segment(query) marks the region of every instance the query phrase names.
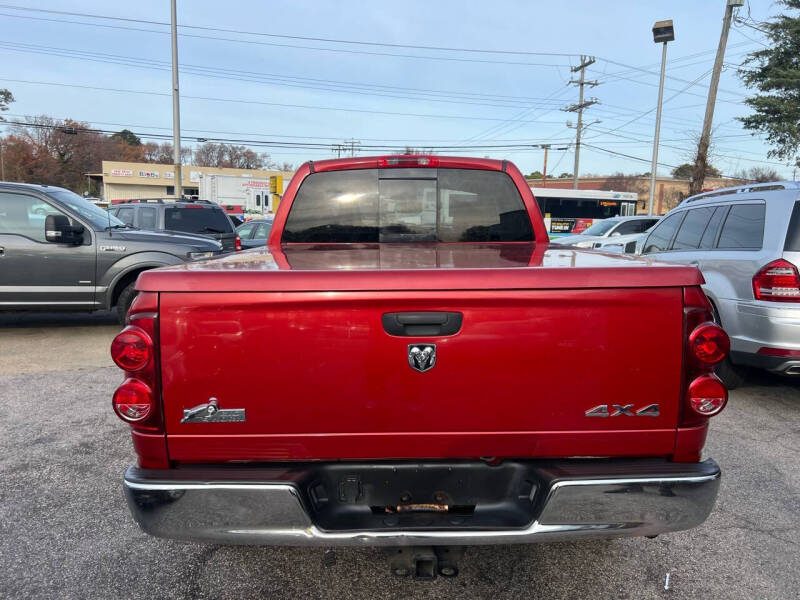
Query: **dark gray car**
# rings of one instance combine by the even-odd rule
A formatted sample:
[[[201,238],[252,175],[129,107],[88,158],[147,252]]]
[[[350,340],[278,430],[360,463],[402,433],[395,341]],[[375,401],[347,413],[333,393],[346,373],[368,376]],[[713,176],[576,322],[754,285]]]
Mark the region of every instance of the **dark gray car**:
[[[220,243],[209,237],[159,233],[135,229],[83,198],[63,188],[25,184],[0,182],[0,310],[58,310],[89,311],[116,308],[122,321],[135,295],[134,283],[139,274],[146,269],[179,264],[220,254],[222,250]]]
[[[237,235],[232,223],[220,205],[202,200],[166,201],[162,199],[143,199],[129,201],[110,207],[109,212],[128,224],[144,230],[180,233],[195,235],[204,235],[212,237],[221,243],[225,252],[231,252],[239,249],[236,242]]]

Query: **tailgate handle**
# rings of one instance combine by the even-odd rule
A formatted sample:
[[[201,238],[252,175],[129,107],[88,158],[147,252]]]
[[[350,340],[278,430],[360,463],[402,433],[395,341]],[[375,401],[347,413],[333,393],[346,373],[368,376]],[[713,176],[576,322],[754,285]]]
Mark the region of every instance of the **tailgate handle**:
[[[463,319],[462,313],[456,312],[400,312],[398,313],[387,313],[382,316],[382,321],[384,329],[388,334],[396,336],[440,336],[453,335],[460,330]]]

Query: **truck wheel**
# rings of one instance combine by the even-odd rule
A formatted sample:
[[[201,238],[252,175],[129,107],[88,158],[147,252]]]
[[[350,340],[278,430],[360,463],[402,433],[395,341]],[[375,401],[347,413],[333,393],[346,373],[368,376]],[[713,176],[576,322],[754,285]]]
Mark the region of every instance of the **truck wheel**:
[[[129,284],[123,289],[118,298],[116,307],[118,319],[120,324],[124,325],[127,313],[137,293],[135,289],[135,281]]]

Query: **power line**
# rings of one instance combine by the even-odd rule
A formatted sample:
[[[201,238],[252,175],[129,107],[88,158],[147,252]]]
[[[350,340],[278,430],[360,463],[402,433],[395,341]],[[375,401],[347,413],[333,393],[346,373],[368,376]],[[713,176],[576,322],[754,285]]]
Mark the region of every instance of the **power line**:
[[[573,57],[577,55],[574,53],[537,52],[448,47],[423,45],[399,44],[393,43],[338,39],[318,37],[289,35],[237,30],[215,27],[190,25],[182,24],[180,28],[231,33],[236,33],[248,35],[299,40],[387,47],[444,51],[515,55]],[[0,8],[24,11],[85,17],[156,25],[169,26],[170,24],[166,22],[118,17],[94,14],[51,10],[0,4]]]
[[[427,55],[403,54],[341,48],[330,48],[271,42],[195,34],[181,33],[180,37],[211,40],[276,47],[284,47],[318,51],[393,57],[470,63],[501,64],[523,66],[538,66],[551,67],[568,66],[563,64],[526,62],[522,61],[492,60]],[[14,18],[74,24],[94,27],[133,31],[166,35],[170,32],[141,28],[57,19],[51,19],[18,15],[2,14]],[[109,19],[128,20],[114,17],[96,17]],[[191,27],[187,25],[180,25],[181,29]],[[359,43],[358,41],[344,42],[340,43]]]
[[[356,113],[425,118],[466,120],[487,121],[506,121],[506,119],[495,117],[487,117],[464,115],[452,115],[417,113],[410,113],[361,109],[281,103],[253,100],[186,95],[181,98],[204,101],[221,102],[270,106],[290,108],[350,112]],[[169,93],[141,90],[136,90],[53,82],[15,79],[0,77],[0,81],[36,85],[42,85],[93,90],[106,92],[151,95],[166,97],[171,97]],[[560,121],[552,121],[551,123],[560,123]]]
[[[359,84],[312,78],[305,78],[230,69],[219,69],[201,65],[181,64],[182,73],[211,78],[260,83],[267,85],[276,85],[362,95],[366,94],[381,97],[443,103],[485,106],[500,108],[515,108],[533,101],[539,104],[547,101],[547,99],[495,99],[491,102],[475,101],[482,98],[469,96],[464,100],[454,99],[457,93],[430,91],[417,92],[408,88],[404,89],[419,96],[410,96],[393,93],[391,89],[404,90],[398,86],[385,86],[370,84]],[[12,43],[0,41],[0,48],[16,52],[39,54],[109,64],[118,64],[151,70],[166,71],[170,68],[166,62],[141,58],[28,44]],[[425,97],[439,94],[439,97]],[[387,88],[386,94],[382,88]]]

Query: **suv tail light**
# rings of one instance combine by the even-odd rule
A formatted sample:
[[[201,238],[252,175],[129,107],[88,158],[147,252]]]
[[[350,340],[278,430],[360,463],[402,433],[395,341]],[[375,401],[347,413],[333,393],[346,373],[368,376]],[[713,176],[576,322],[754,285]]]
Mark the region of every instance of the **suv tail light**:
[[[724,407],[727,401],[727,391],[723,384],[713,373],[714,367],[728,355],[730,348],[730,342],[728,336],[719,326],[712,322],[713,316],[711,304],[699,287],[686,287],[684,291],[684,321],[686,346],[684,363],[685,381],[683,391],[684,400],[680,413],[678,428],[696,428],[705,424],[710,417],[719,413]],[[696,446],[681,448],[681,432],[676,445],[676,459],[698,460],[702,441]],[[687,445],[696,444],[698,438],[689,436]],[[702,440],[706,436],[703,429]]]
[[[235,251],[241,251],[242,249],[242,245],[240,236],[237,235],[235,239]]]
[[[754,296],[756,300],[784,302],[800,302],[800,275],[795,265],[783,259],[778,259],[768,264],[758,271],[752,280]]]
[[[128,314],[128,326],[117,335],[111,344],[111,352],[114,362],[125,371],[126,379],[114,393],[112,404],[114,411],[122,420],[131,425],[133,440],[139,459],[139,465],[143,468],[167,468],[169,464],[164,430],[158,371],[158,294],[141,292],[135,297]]]

